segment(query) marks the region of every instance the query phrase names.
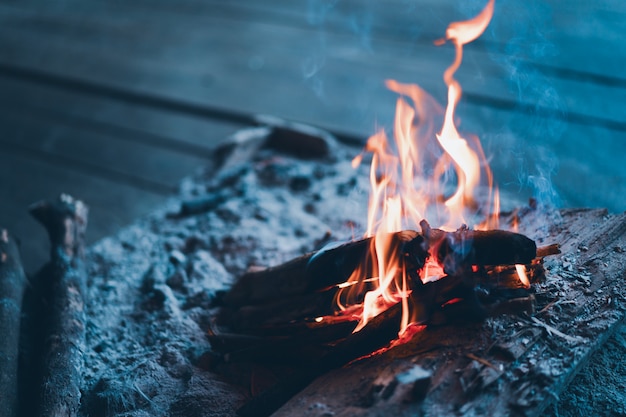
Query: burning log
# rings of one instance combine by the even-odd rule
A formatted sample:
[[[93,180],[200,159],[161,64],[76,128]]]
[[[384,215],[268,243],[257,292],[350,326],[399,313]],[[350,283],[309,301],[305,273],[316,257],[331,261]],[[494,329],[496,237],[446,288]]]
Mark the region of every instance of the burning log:
[[[0,229],[0,335],[0,385],[0,417],[13,417],[18,415],[17,408],[18,354],[22,300],[27,282],[20,259],[18,248],[14,237],[10,235],[6,229]]]
[[[444,266],[444,271],[449,274],[457,273],[461,268],[474,265],[509,265],[530,263],[537,255],[537,248],[535,242],[522,234],[500,230],[478,231],[462,228],[454,232],[447,232],[437,229],[432,229],[425,219],[420,224],[423,233],[432,248],[436,249],[437,261]]]
[[[307,254],[281,265],[263,270],[244,274],[233,286],[224,299],[225,305],[233,307],[247,305],[265,304],[277,301],[285,297],[289,297],[321,291],[345,282],[359,265],[363,263],[370,249],[372,238],[365,238],[335,247]],[[419,269],[429,255],[423,244],[423,238],[415,231],[403,231],[393,234],[392,244],[399,247],[398,256],[408,257]]]
[[[376,351],[386,345],[397,336],[397,329],[400,323],[402,312],[400,305],[395,305],[374,318],[363,330],[341,340],[301,371],[294,374],[254,398],[239,409],[237,414],[243,417],[252,416],[262,416],[269,415],[295,394],[301,390],[317,377],[333,369],[358,358]]]
[[[227,319],[231,324],[233,330],[238,331],[261,328],[300,319],[304,317],[316,317],[322,315],[329,315],[333,313],[332,308],[332,301],[335,293],[332,291],[324,291],[307,294],[287,297],[280,300],[263,304],[247,305],[236,308],[224,308],[220,316],[228,315]],[[322,307],[327,305],[327,310]]]
[[[363,263],[370,249],[372,238],[365,238],[336,247],[307,254],[281,265],[263,270],[247,273],[238,279],[225,298],[225,305],[234,306],[265,304],[275,302],[281,299],[323,290],[345,282],[356,268]],[[397,256],[408,259],[416,269],[421,269],[429,255],[428,247],[436,247],[438,260],[442,264],[449,264],[451,269],[453,260],[459,265],[449,272],[455,272],[458,266],[530,264],[537,254],[537,249],[534,241],[520,234],[501,230],[483,231],[462,230],[455,232],[445,232],[438,229],[431,229],[426,222],[422,222],[423,234],[412,231],[395,232],[392,244],[401,246]]]
[[[221,333],[216,324],[208,336],[213,347],[222,354],[226,362],[259,362],[267,364],[291,364],[298,368],[268,390],[257,395],[237,412],[242,416],[269,415],[293,395],[324,373],[384,348],[397,338],[403,317],[403,303],[399,302],[369,320],[365,326],[355,333],[358,318],[345,312],[340,315],[332,315],[332,302],[342,286],[356,269],[364,265],[372,245],[372,237],[300,257],[279,266],[245,274],[238,280],[225,298],[217,323],[234,333]],[[535,297],[518,278],[515,264],[523,264],[531,280],[536,281],[544,276],[541,260],[536,256],[557,253],[557,246],[537,249],[534,241],[520,234],[500,230],[480,232],[463,229],[453,232],[432,229],[423,221],[423,233],[404,231],[393,234],[394,256],[401,257],[410,276],[408,303],[411,307],[413,324],[438,326],[504,314],[534,314],[536,306]],[[434,281],[423,283],[416,272],[424,267],[432,252],[449,274]],[[425,387],[418,394],[424,395]]]
[[[42,201],[31,206],[30,212],[47,230],[51,244],[51,259],[45,270],[47,280],[49,309],[48,315],[49,325],[44,357],[45,368],[42,384],[41,416],[76,416],[80,407],[83,360],[83,353],[85,349],[85,325],[84,298],[86,294],[86,280],[83,260],[84,244],[84,235],[87,223],[88,207],[81,202],[67,195],[61,195],[57,202]]]
[[[384,344],[396,337],[400,324],[400,303],[379,315],[359,332],[353,333],[358,320],[345,312],[340,316],[333,315],[333,301],[341,287],[354,271],[365,264],[372,245],[372,238],[366,238],[302,256],[279,266],[244,274],[226,295],[216,323],[227,328],[228,337],[215,328],[210,337],[213,345],[227,355],[228,361],[277,361],[310,362],[331,356],[346,361],[351,360],[361,345],[368,346],[371,328],[391,326],[394,330],[383,338],[376,336],[377,343],[384,339]],[[446,232],[431,228],[423,221],[423,233],[406,231],[394,233],[391,242],[398,248],[393,253],[404,261],[408,271],[414,271],[409,284],[411,294],[409,299],[415,323],[439,325],[464,320],[481,320],[488,316],[500,314],[533,313],[535,308],[535,299],[520,281],[514,264],[524,264],[528,275],[535,281],[543,277],[543,266],[536,260],[537,250],[534,241],[520,234],[499,230],[481,232],[462,229],[455,232]],[[446,276],[431,282],[423,283],[416,272],[422,269],[433,251],[438,262],[450,262],[454,259],[459,265],[448,264]],[[542,254],[555,252],[555,246],[540,250]]]

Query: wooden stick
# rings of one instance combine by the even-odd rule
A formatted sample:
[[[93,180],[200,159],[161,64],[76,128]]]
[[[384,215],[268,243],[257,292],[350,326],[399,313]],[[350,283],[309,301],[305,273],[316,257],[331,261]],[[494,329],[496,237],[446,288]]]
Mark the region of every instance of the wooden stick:
[[[0,370],[0,417],[16,417],[18,413],[18,398],[17,394],[18,378],[18,360],[21,310],[23,297],[27,282],[20,259],[18,248],[15,240],[6,229],[0,229]]]
[[[556,255],[561,253],[559,244],[552,244],[547,246],[539,247],[537,248],[536,255],[537,258],[542,258],[551,255]]]
[[[86,294],[86,277],[83,259],[84,245],[84,235],[87,223],[88,208],[82,202],[67,195],[62,195],[56,202],[42,201],[31,206],[30,212],[47,230],[51,243],[51,259],[49,265],[47,278],[50,285],[49,301],[50,309],[49,314],[50,326],[45,348],[44,361],[45,367],[42,384],[41,416],[70,417],[78,415],[80,405],[83,362],[83,353],[85,349],[85,325],[84,298]]]

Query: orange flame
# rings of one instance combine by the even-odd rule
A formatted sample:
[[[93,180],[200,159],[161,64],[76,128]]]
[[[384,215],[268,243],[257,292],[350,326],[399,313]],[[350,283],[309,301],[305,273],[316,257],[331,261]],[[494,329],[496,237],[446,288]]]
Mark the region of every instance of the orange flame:
[[[447,29],[445,39],[436,43],[441,44],[449,41],[454,45],[456,53],[455,60],[444,73],[444,80],[448,88],[448,102],[445,111],[435,99],[417,85],[404,84],[391,80],[386,81],[386,87],[398,94],[394,124],[394,142],[390,143],[385,132],[381,130],[369,138],[364,151],[372,154],[370,173],[371,190],[369,203],[366,236],[372,237],[368,261],[353,273],[346,283],[340,285],[335,303],[344,314],[355,314],[360,320],[354,331],[360,331],[370,319],[395,304],[402,302],[403,312],[400,334],[416,319],[410,311],[411,276],[398,253],[399,245],[391,234],[408,228],[415,229],[423,218],[434,216],[436,225],[447,230],[453,230],[467,222],[468,214],[487,213],[481,228],[497,228],[497,214],[489,215],[492,197],[494,213],[499,212],[498,192],[492,190],[492,177],[478,138],[461,136],[456,127],[454,111],[463,91],[454,76],[462,61],[463,46],[479,37],[487,27],[493,15],[494,0],[490,0],[484,9],[474,19],[451,23]],[[444,275],[443,268],[431,256],[419,275],[422,281],[436,280]],[[479,185],[485,185],[489,190],[485,205],[481,207],[476,203],[474,196]],[[435,121],[443,116],[443,125],[439,133],[435,133]],[[352,161],[355,167],[361,163],[364,155],[360,154]],[[455,191],[450,193],[450,182],[454,182]]]

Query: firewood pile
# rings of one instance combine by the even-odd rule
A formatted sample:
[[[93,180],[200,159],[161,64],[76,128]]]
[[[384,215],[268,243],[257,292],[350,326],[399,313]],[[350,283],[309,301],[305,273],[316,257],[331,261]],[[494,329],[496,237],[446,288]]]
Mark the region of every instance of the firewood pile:
[[[381,349],[397,338],[402,315],[402,305],[398,303],[376,317],[361,331],[353,333],[356,323],[354,319],[333,315],[332,306],[339,287],[347,281],[353,271],[365,263],[371,246],[370,238],[350,242],[330,249],[306,254],[281,265],[243,274],[225,296],[216,324],[208,330],[212,345],[229,362],[255,362],[306,365],[304,370],[297,370],[293,376],[257,397],[240,411],[241,415],[269,414],[286,399],[324,372]],[[537,249],[535,242],[521,234],[499,230],[485,231],[459,230],[451,233],[431,228],[426,221],[421,221],[422,233],[411,231],[396,232],[391,238],[392,245],[398,248],[395,252],[408,271],[412,271],[409,301],[416,312],[413,325],[438,325],[481,320],[502,314],[534,314],[536,302],[532,292],[520,282],[515,265],[524,265],[533,284],[544,279],[543,257],[559,253],[557,244]],[[423,284],[418,274],[431,254],[430,247],[438,248],[435,252],[438,263],[445,266],[446,277]],[[428,384],[422,384],[420,396],[428,389]],[[363,291],[369,290],[365,282]]]
[[[352,272],[365,262],[371,243],[370,238],[353,241],[327,250],[310,253],[278,266],[246,273],[239,278],[224,298],[216,328],[211,329],[212,344],[230,357],[285,360],[287,355],[298,362],[325,356],[330,344],[335,348],[345,343],[356,325],[354,321],[333,315],[332,305],[341,284],[347,281]],[[392,237],[393,244],[398,246],[397,253],[407,270],[415,272],[410,281],[410,301],[417,310],[419,324],[442,324],[454,321],[473,319],[479,320],[491,315],[521,312],[532,314],[535,308],[534,296],[519,280],[514,264],[525,264],[533,283],[544,278],[542,256],[558,253],[557,245],[537,249],[534,241],[520,234],[501,230],[485,231],[459,230],[451,233],[432,228],[424,221],[422,233],[407,231],[395,233]],[[445,277],[423,284],[417,273],[425,266],[431,246],[438,247],[437,256],[439,264],[448,265]],[[393,329],[398,329],[401,311],[399,305],[384,316],[386,321],[377,325],[390,327],[388,333],[394,336]],[[221,325],[236,334],[230,334],[217,330]],[[391,341],[376,336],[377,344]],[[248,340],[250,345],[242,348],[243,340]],[[363,291],[367,291],[367,283],[363,283]],[[323,320],[323,316],[329,316],[331,320]]]
[[[392,236],[406,270],[417,272],[432,255],[444,266],[445,277],[425,284],[410,276],[411,303],[417,319],[398,341],[401,307],[392,306],[354,334],[355,320],[335,313],[332,303],[338,288],[364,259],[370,241],[356,237],[363,228],[369,184],[365,167],[353,169],[349,161],[360,149],[338,143],[326,132],[261,116],[260,127],[241,131],[217,151],[213,166],[182,182],[180,195],[149,216],[82,252],[87,208],[70,197],[32,207],[34,215],[47,226],[52,244],[52,262],[27,284],[10,233],[1,233],[0,327],[7,336],[0,345],[8,361],[1,379],[2,415],[167,416],[301,415],[305,416],[450,415],[540,415],[624,319],[626,255],[626,215],[609,215],[603,210],[545,210],[533,205],[502,214],[502,225],[519,222],[519,232],[460,230],[447,233],[422,222],[419,230],[405,230]],[[524,286],[516,275],[515,265],[523,264],[532,285]],[[20,371],[11,367],[19,346]],[[22,308],[21,332],[18,311]]]

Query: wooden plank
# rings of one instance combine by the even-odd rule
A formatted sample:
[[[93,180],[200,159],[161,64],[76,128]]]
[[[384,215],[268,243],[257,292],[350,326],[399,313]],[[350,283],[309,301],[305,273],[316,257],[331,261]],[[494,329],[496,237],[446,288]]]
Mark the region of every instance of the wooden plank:
[[[66,124],[78,128],[110,135],[118,139],[144,143],[155,147],[169,150],[176,153],[206,157],[210,157],[214,148],[225,138],[242,126],[194,115],[189,115],[132,104],[92,94],[68,91],[63,88],[15,79],[0,77],[0,90],[4,93],[0,97],[0,106],[7,112],[25,112],[50,123]]]
[[[0,119],[4,133],[0,141],[3,148],[18,147],[26,151],[40,152],[50,155],[51,160],[57,157],[70,164],[76,160],[75,166],[79,169],[92,171],[94,175],[109,176],[122,183],[126,182],[149,191],[165,194],[174,192],[181,178],[192,173],[195,168],[207,163],[205,158],[179,154],[140,143],[117,140],[115,136],[104,135],[99,132],[90,131],[59,123],[47,123],[39,118],[15,110],[18,112],[2,113]],[[93,171],[86,168],[93,167]]]
[[[555,120],[526,116],[504,111],[495,112],[491,106],[487,109],[494,112],[493,117],[482,117],[483,109],[462,109],[456,114],[463,119],[463,129],[494,138],[505,134],[503,146],[493,142],[488,145],[488,153],[495,156],[496,177],[500,183],[509,184],[511,189],[521,186],[519,177],[525,178],[535,165],[554,165],[554,159],[567,148],[567,168],[557,182],[557,188],[564,188],[567,202],[577,205],[602,205],[616,211],[624,209],[624,203],[614,187],[622,183],[623,174],[615,169],[622,164],[598,163],[621,153],[621,134],[605,129],[590,127],[582,128]],[[229,67],[214,68],[224,81],[212,89],[221,104],[251,110],[265,110],[296,119],[306,119],[311,122],[369,132],[375,120],[386,127],[391,125],[394,98],[374,76],[383,69],[381,65],[370,72],[360,69],[356,74],[350,71],[355,68],[340,61],[326,63],[330,71],[324,78],[327,95],[324,101],[311,101],[312,91],[292,73],[276,64],[273,70],[257,74],[246,67],[245,59],[234,57]],[[185,99],[202,96],[201,89],[175,89],[174,85],[191,86],[198,75],[188,74],[172,82],[176,69],[172,68],[168,83],[164,82],[160,71],[150,77],[155,86],[174,94],[189,93]],[[128,70],[114,67],[101,73],[124,81],[129,74],[138,77],[144,71],[151,75],[149,67]],[[539,158],[531,152],[537,145],[548,149],[553,158]],[[570,173],[591,186],[582,190],[576,182],[572,183]],[[408,70],[395,68],[390,75],[408,78]],[[484,122],[476,129],[466,129],[474,118]],[[110,62],[95,61],[95,66],[104,68],[114,64]],[[590,138],[603,138],[602,146],[589,146],[594,143]],[[531,172],[538,181],[546,181],[550,168],[541,177]],[[513,171],[507,163],[499,163],[499,160],[516,163],[520,166]],[[240,90],[255,92],[243,98]],[[293,106],[294,101],[305,103],[301,106]],[[58,52],[68,53],[67,47]]]
[[[550,262],[546,283],[539,286],[539,294],[550,295],[544,302],[545,310],[530,320],[503,316],[492,323],[434,328],[421,331],[408,343],[356,362],[322,376],[276,412],[275,417],[293,415],[314,416],[321,407],[329,414],[370,416],[383,415],[483,415],[502,416],[516,414],[531,416],[539,416],[588,360],[592,353],[599,349],[624,318],[625,311],[622,301],[626,296],[622,281],[626,257],[623,252],[606,249],[625,246],[626,215],[608,216],[604,210],[561,211],[561,224],[551,224],[552,233],[547,232],[544,215],[532,215],[522,220],[522,229],[540,242],[547,237],[562,242],[563,258]],[[411,393],[392,384],[397,375],[416,365],[426,368],[433,374],[425,399],[411,398]],[[550,303],[559,303],[560,309],[552,309]],[[585,246],[586,252],[578,253],[579,248]]]
[[[329,78],[337,77],[342,79],[337,88],[325,88],[324,97],[317,97],[311,86],[303,82],[296,65],[289,68],[277,64],[260,72],[251,71],[246,61],[236,57],[227,62],[219,61],[213,71],[220,75],[221,82],[210,89],[215,97],[220,99],[218,104],[231,107],[274,112],[290,118],[306,118],[312,123],[326,122],[329,126],[349,126],[362,131],[371,131],[372,121],[381,118],[377,112],[381,95],[386,93],[382,84],[383,74],[402,80],[414,80],[412,67],[397,65],[389,72],[379,65],[372,68],[359,66],[358,72],[350,62],[328,60],[327,72],[322,78],[325,85],[330,85]],[[147,64],[138,68],[117,68],[111,59],[100,61],[95,57],[97,68],[109,68],[98,77],[119,80],[133,79],[144,71],[144,78],[149,78],[156,89],[171,91],[188,99],[202,95],[201,87],[188,90],[202,74],[195,72],[180,75],[176,81],[171,78],[180,68],[172,68],[167,71],[169,82],[165,82],[159,73],[163,68],[154,73],[154,67]],[[538,105],[527,103],[521,108],[524,112],[544,114],[548,117],[566,118],[578,123],[603,125],[616,130],[626,129],[626,125],[616,120],[602,118],[596,115],[576,114],[567,114],[559,98],[552,89],[542,90],[540,84],[532,89],[531,97],[540,100]],[[515,103],[510,101],[492,100],[485,96],[471,95],[471,89],[465,98],[484,106],[518,109]],[[446,60],[442,65],[422,74],[427,85],[436,81],[435,94],[444,98],[443,85],[439,80],[439,75],[450,61]],[[620,113],[621,105],[613,106],[613,101],[605,94],[597,94],[598,100],[574,100],[574,102],[589,102],[590,106],[606,113],[606,108]],[[480,85],[490,90],[499,91],[500,81],[491,86],[483,80],[470,83],[470,87]],[[350,104],[334,106],[341,98],[353,100]],[[282,62],[280,55],[269,62]],[[56,52],[68,53],[68,48],[64,47]],[[293,106],[292,99],[305,104]],[[619,93],[626,91],[617,89],[618,96],[614,98],[619,102]],[[242,93],[242,91],[255,91],[252,95]],[[578,91],[577,85],[569,91]],[[468,54],[471,64],[472,53]],[[466,75],[475,73],[467,70]],[[280,84],[275,83],[277,79],[281,80]],[[598,102],[605,103],[603,108]]]
[[[49,258],[46,232],[27,214],[27,206],[43,198],[54,198],[61,193],[68,193],[81,198],[90,205],[90,225],[87,237],[88,242],[94,242],[117,231],[120,227],[147,213],[164,200],[162,195],[144,191],[121,183],[83,174],[50,162],[45,158],[36,158],[31,154],[16,153],[4,148],[0,156],[0,199],[6,203],[0,213],[0,224],[8,228],[21,240],[21,253],[25,269],[31,274]]]
[[[412,82],[423,75],[428,87],[432,87],[436,96],[444,97],[443,86],[438,76],[450,59],[449,50],[437,49],[442,56],[430,56],[426,66],[414,72],[415,60],[409,57],[403,60],[385,56],[387,60],[367,62],[361,52],[362,46],[349,39],[330,44],[320,75],[303,82],[301,64],[311,50],[304,47],[307,36],[306,30],[292,31],[275,25],[222,23],[216,18],[214,28],[202,33],[239,33],[238,37],[196,39],[188,44],[183,42],[195,24],[179,25],[186,20],[166,20],[160,27],[145,17],[137,26],[145,44],[152,34],[167,34],[170,41],[189,46],[169,49],[157,57],[153,45],[137,46],[137,57],[120,67],[118,52],[112,53],[108,48],[119,48],[127,54],[134,52],[125,37],[132,28],[129,20],[109,21],[87,20],[87,26],[100,27],[90,39],[101,39],[103,54],[95,50],[85,68],[73,70],[75,76],[87,74],[93,79],[112,80],[121,87],[160,91],[180,99],[252,111],[272,112],[286,117],[337,128],[359,132],[364,136],[373,131],[375,124],[391,126],[394,95],[385,90],[381,80],[386,76]],[[616,211],[625,209],[621,191],[624,175],[615,156],[623,154],[621,124],[598,128],[596,121],[588,119],[584,128],[564,122],[568,117],[553,119],[534,114],[535,107],[529,105],[521,115],[513,112],[516,108],[513,102],[487,101],[474,108],[467,106],[456,113],[463,120],[462,129],[487,138],[488,154],[493,156],[498,181],[512,189],[524,186],[529,178],[539,184],[545,183],[562,153],[561,172],[555,181],[568,203],[576,205],[602,205]],[[596,115],[606,110],[598,102],[615,103],[624,89],[606,92],[581,82],[570,87],[576,102],[588,102],[598,109]],[[79,61],[85,48],[71,40],[74,35],[67,28],[58,35],[64,43],[46,45],[49,51],[37,50],[44,56],[57,53],[66,57],[67,62]],[[492,86],[469,70],[464,77],[476,78],[470,85],[501,89],[502,83]],[[24,54],[18,50],[14,54],[29,65],[37,65],[37,54]],[[46,33],[54,37],[54,30],[63,29],[63,17],[57,16]],[[48,68],[59,73],[66,71],[66,64],[52,59]],[[217,82],[205,87],[201,81],[207,74],[218,74]],[[471,48],[466,55],[468,65],[482,61]],[[251,57],[265,58],[261,68],[249,67]],[[206,57],[196,51],[211,49],[225,52]],[[550,90],[534,89],[536,94],[546,93],[543,101],[551,102]],[[19,31],[16,42],[37,38]],[[596,99],[576,97],[578,90]],[[559,109],[558,97],[550,104],[555,111]],[[624,105],[611,107],[617,116]],[[547,157],[534,151],[537,147],[546,151]],[[540,191],[549,195],[550,188],[543,187]],[[15,46],[5,45],[7,51],[16,50]],[[489,118],[484,109],[494,113]],[[578,185],[588,184],[584,190]]]
[[[360,66],[358,71],[353,67],[348,70],[352,73],[366,70],[373,66],[373,72],[366,77],[381,80],[387,77],[416,80],[427,86],[438,86],[436,92],[442,91],[441,72],[451,61],[450,50],[422,44],[412,45],[411,41],[372,40],[368,49],[363,46],[358,36],[326,35],[322,45],[317,38],[317,34],[309,29],[255,21],[233,20],[230,14],[213,13],[209,18],[212,24],[206,25],[206,20],[192,14],[179,18],[157,14],[150,20],[133,8],[123,11],[121,19],[111,12],[102,16],[92,13],[87,17],[54,13],[33,15],[27,11],[13,11],[13,17],[2,26],[9,38],[15,30],[45,34],[49,49],[62,42],[68,48],[88,45],[91,54],[125,51],[133,56],[133,61],[153,60],[153,65],[170,74],[178,72],[182,67],[204,69],[203,73],[192,75],[193,80],[216,74],[221,78],[215,81],[232,83],[222,74],[237,67],[243,71],[239,76],[262,78],[264,74],[285,75],[300,84],[306,77],[302,66],[315,65],[315,59],[319,60],[319,76],[310,81],[308,97],[314,98],[315,82],[322,82],[328,72],[333,71],[333,60]],[[578,80],[553,78],[534,69],[518,67],[519,57],[494,57],[490,51],[475,45],[468,51],[465,67],[458,73],[470,100],[473,93],[516,102],[521,101],[534,108],[554,109],[557,117],[562,112],[572,112],[571,120],[581,116],[591,116],[599,120],[619,121],[623,112],[621,103],[626,99],[626,90],[612,86],[582,83]],[[157,39],[167,39],[185,47],[154,50]],[[134,34],[133,43],[128,43],[130,16],[139,17],[133,24],[141,29],[141,36]],[[250,71],[249,65],[259,65],[263,67],[260,71]],[[388,59],[394,60],[393,70],[388,68]],[[76,31],[85,32],[85,37],[75,37]],[[175,69],[168,66],[170,61],[176,61]],[[224,36],[225,33],[237,33],[239,36]],[[246,90],[251,91],[257,83],[252,83]],[[99,48],[93,48],[90,42],[97,42]],[[226,51],[238,51],[238,57]],[[239,94],[239,100],[246,106],[245,100]],[[180,31],[181,26],[187,27],[189,31]],[[83,72],[71,69],[74,74]],[[220,52],[212,53],[217,47]]]
[[[563,173],[556,183],[557,188],[565,189],[566,199],[572,205],[604,205],[616,211],[623,210],[624,202],[615,190],[621,187],[623,175],[619,169],[620,163],[599,163],[621,154],[621,135],[608,129],[592,127],[582,127],[544,118],[540,115],[529,118],[524,114],[473,106],[464,106],[456,114],[463,119],[462,130],[476,133],[487,139],[486,148],[489,155],[495,155],[493,164],[499,184],[507,184],[512,191],[524,185],[529,174],[540,183],[545,183],[552,173],[557,155],[561,155],[569,161],[566,165],[569,169]],[[346,94],[346,80],[338,70],[335,75],[326,77],[327,85],[341,94],[334,95],[332,101],[335,107],[328,107],[324,113],[317,116],[323,121],[343,119],[337,122],[343,124],[356,118],[350,110],[355,98],[358,104],[368,100],[369,94],[360,89],[354,95]],[[389,97],[372,103],[372,116],[368,121],[377,120],[383,125],[391,125],[394,97],[381,86],[371,88],[372,96]],[[285,92],[282,103],[286,106],[291,100],[296,89],[292,88],[289,92]],[[583,189],[577,185],[581,182],[572,182],[570,174],[591,186]],[[268,95],[272,95],[272,87],[260,82],[257,91],[264,88]],[[297,109],[295,114],[292,106],[286,111],[295,116],[311,108]],[[543,156],[534,151],[538,146],[548,151],[548,156]],[[536,173],[535,166],[546,168]],[[597,146],[595,140],[601,139],[602,146]],[[280,108],[273,108],[280,113]],[[333,114],[327,113],[337,109]]]
[[[479,42],[491,44],[493,53],[507,55],[518,54],[517,59],[523,59],[538,69],[548,65],[555,68],[566,70],[560,76],[566,76],[572,69],[580,75],[591,80],[596,75],[602,75],[623,85],[626,80],[622,77],[619,65],[624,58],[621,46],[624,41],[624,16],[626,12],[620,0],[608,0],[592,3],[581,1],[563,3],[553,0],[538,5],[522,1],[498,1],[491,26]],[[461,3],[450,1],[429,1],[409,2],[401,0],[383,2],[356,0],[336,2],[331,5],[313,2],[296,2],[285,0],[260,3],[252,1],[237,2],[236,6],[217,0],[221,7],[240,8],[276,23],[280,21],[289,24],[301,25],[306,22],[323,27],[324,31],[359,34],[366,43],[370,38],[383,37],[406,39],[428,43],[443,34],[448,22],[467,19],[475,15],[486,2]],[[199,3],[191,1],[186,9],[202,9]]]

